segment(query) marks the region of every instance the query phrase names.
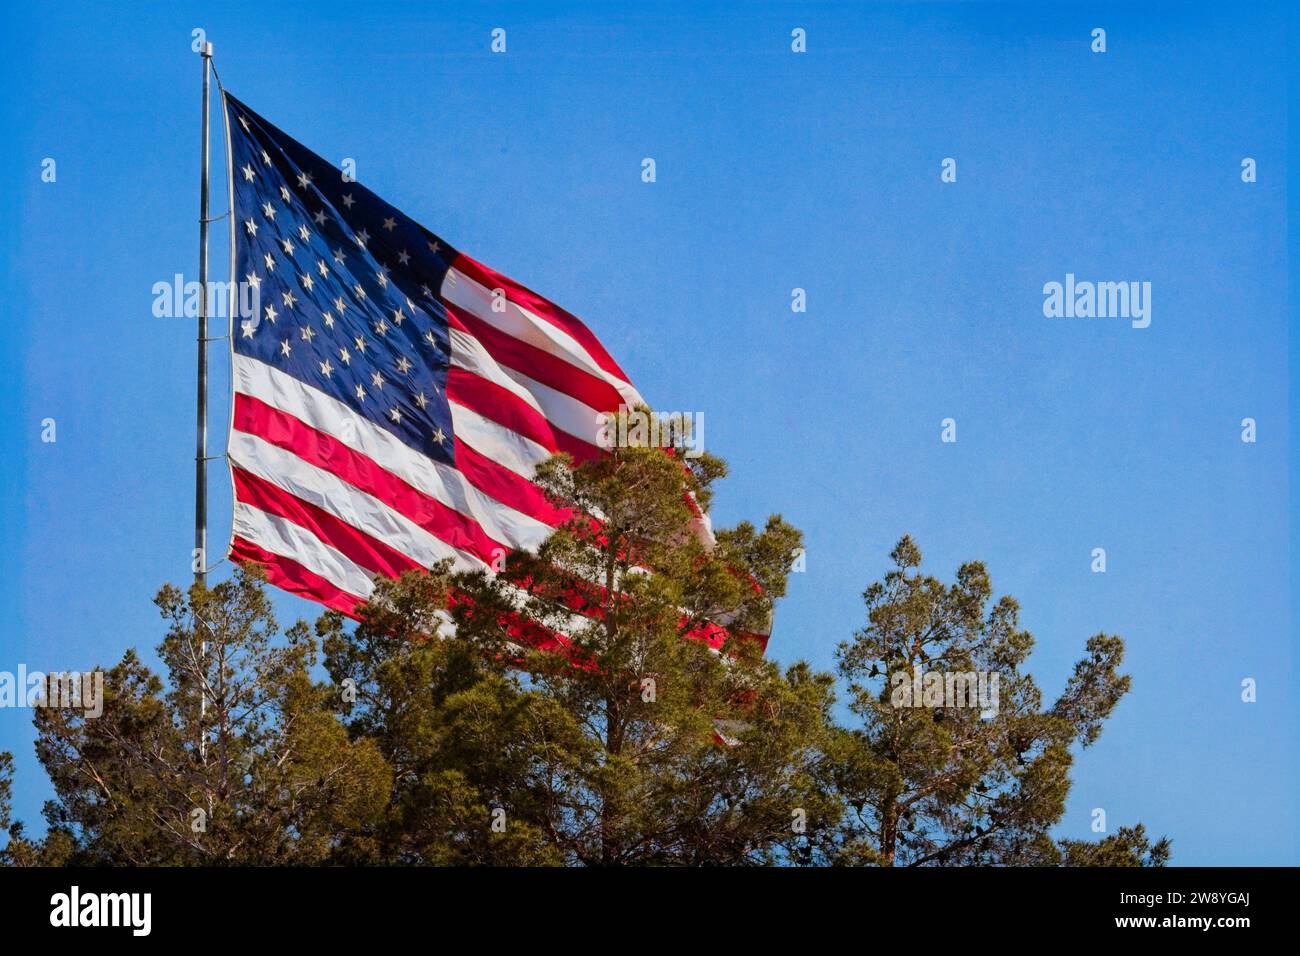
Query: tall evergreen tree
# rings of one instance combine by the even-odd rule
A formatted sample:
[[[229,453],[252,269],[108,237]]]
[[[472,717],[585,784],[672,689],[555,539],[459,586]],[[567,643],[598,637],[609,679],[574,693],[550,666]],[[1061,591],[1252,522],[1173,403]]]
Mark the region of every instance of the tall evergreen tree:
[[[534,803],[533,780],[551,741],[569,731],[567,719],[550,703],[526,691],[508,661],[473,642],[444,638],[451,577],[445,565],[381,583],[355,626],[349,628],[341,615],[329,613],[318,619],[317,630],[324,640],[325,664],[337,691],[351,739],[372,743],[392,770],[382,812],[370,821],[359,820],[342,840],[335,859],[343,864],[544,865],[563,862],[560,855],[538,823],[545,816]]]
[[[359,691],[352,732],[379,740],[401,783],[383,845],[409,847],[441,827],[432,845],[446,846],[456,828],[455,858],[493,862],[507,846],[527,859],[594,865],[759,863],[785,859],[800,846],[806,819],[833,820],[839,812],[814,773],[831,701],[831,679],[798,664],[783,675],[752,638],[734,637],[715,650],[701,638],[723,620],[735,635],[767,626],[773,600],[781,595],[798,532],[776,517],[761,532],[746,524],[718,533],[716,548],[705,548],[691,530],[723,466],[711,457],[681,461],[655,448],[617,448],[607,457],[576,466],[561,457],[542,465],[536,478],[555,504],[579,516],[555,532],[536,553],[510,553],[503,574],[418,575],[384,591],[384,596],[351,634],[334,615],[322,619],[328,666],[336,681],[353,680]],[[451,590],[457,641],[421,643],[420,636],[441,632],[437,615]],[[529,642],[550,633],[564,635],[565,647],[531,648]],[[489,820],[502,824],[504,832],[490,835]],[[720,734],[739,746],[721,746]]]
[[[1144,845],[1140,827],[1104,844],[1053,843],[1047,830],[1062,817],[1070,784],[1071,746],[1091,746],[1131,681],[1119,672],[1124,647],[1120,638],[1103,634],[1092,637],[1059,699],[1045,708],[1040,689],[1024,668],[1035,641],[1019,624],[1019,604],[1007,595],[995,601],[985,565],[976,561],[961,565],[951,586],[920,572],[921,552],[908,536],[891,552],[895,567],[865,591],[868,626],[839,648],[839,671],[848,683],[849,707],[861,724],[838,731],[829,756],[836,786],[850,809],[840,831],[823,852],[837,862],[887,865],[1076,864],[1141,859],[1158,864],[1168,857],[1168,841]],[[959,674],[998,677],[996,701],[954,699],[948,678]]]
[[[388,768],[371,741],[349,741],[345,728],[331,712],[331,689],[310,679],[315,644],[304,626],[294,627],[282,645],[274,641],[278,631],[262,586],[254,575],[243,572],[209,590],[195,584],[187,595],[168,585],[155,599],[169,628],[157,651],[168,673],[166,685],[130,651],[106,674],[103,715],[92,719],[76,709],[36,709],[37,753],[55,788],[56,800],[47,805],[46,816],[55,840],[66,844],[68,862],[145,865],[318,863],[331,857],[340,829],[379,811],[389,787]]]

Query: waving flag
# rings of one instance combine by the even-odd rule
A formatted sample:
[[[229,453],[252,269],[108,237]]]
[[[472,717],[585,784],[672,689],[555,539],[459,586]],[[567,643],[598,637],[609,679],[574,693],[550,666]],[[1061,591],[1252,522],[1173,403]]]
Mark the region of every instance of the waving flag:
[[[235,491],[231,557],[262,566],[272,584],[348,614],[369,597],[375,580],[450,558],[459,569],[492,569],[511,548],[535,549],[563,518],[531,480],[535,465],[559,450],[581,460],[603,453],[596,443],[601,414],[643,403],[627,376],[581,321],[539,295],[461,253],[227,94],[237,278],[257,291],[257,313],[237,321],[232,331],[234,406],[228,449]]]

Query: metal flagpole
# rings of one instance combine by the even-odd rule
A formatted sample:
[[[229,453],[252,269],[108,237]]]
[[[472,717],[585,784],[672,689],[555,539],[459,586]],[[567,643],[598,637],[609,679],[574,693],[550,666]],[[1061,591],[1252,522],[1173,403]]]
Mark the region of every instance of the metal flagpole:
[[[205,41],[203,50],[202,157],[200,200],[200,248],[198,280],[201,288],[198,323],[197,372],[197,441],[195,467],[195,582],[206,587],[207,553],[207,483],[206,479],[207,397],[208,267],[210,120],[210,82],[213,45]]]
[[[200,300],[198,324],[197,359],[197,440],[195,470],[195,582],[205,588],[207,568],[207,415],[208,262],[210,127],[210,81],[212,69],[213,44],[205,41],[202,52],[203,70],[202,126],[201,141],[202,163],[200,197],[200,245],[199,268]],[[206,734],[204,728],[207,694],[201,677],[198,686],[200,696],[199,741],[200,760],[206,760]],[[207,639],[200,643],[200,658],[206,668]]]

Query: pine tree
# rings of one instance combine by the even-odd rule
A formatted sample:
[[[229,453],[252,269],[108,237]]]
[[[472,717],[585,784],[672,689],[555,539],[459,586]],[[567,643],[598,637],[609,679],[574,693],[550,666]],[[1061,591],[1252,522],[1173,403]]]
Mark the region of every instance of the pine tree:
[[[1059,699],[1044,708],[1041,691],[1024,668],[1035,641],[1019,624],[1019,606],[1006,595],[990,605],[993,590],[983,563],[962,564],[951,586],[920,572],[921,552],[907,536],[891,552],[895,567],[865,591],[869,625],[838,649],[839,672],[848,683],[849,707],[861,725],[839,731],[829,753],[832,776],[850,811],[825,854],[836,862],[886,865],[1105,864],[1141,856],[1155,866],[1168,859],[1168,840],[1149,847],[1141,841],[1142,827],[1097,845],[1052,841],[1047,830],[1062,817],[1070,784],[1071,746],[1091,746],[1131,681],[1118,671],[1124,654],[1121,638],[1103,634],[1092,637]],[[998,677],[996,700],[954,699],[948,679],[960,675]]]
[[[295,626],[282,644],[261,583],[250,573],[243,572],[209,590],[195,584],[187,595],[167,585],[155,600],[170,628],[157,651],[167,670],[167,685],[130,651],[106,674],[103,715],[93,719],[76,710],[46,708],[36,710],[37,753],[54,786],[56,797],[45,809],[50,831],[45,847],[62,846],[68,862],[87,864],[181,865],[318,863],[332,855],[339,830],[379,811],[389,788],[389,769],[371,742],[352,742],[331,710],[332,689],[310,680],[315,645],[305,627]]]
[[[699,638],[724,619],[734,635],[766,627],[799,539],[797,531],[776,517],[760,532],[747,524],[720,532],[711,550],[691,531],[723,468],[715,458],[682,461],[653,448],[619,448],[606,458],[575,466],[560,457],[540,467],[536,480],[554,502],[579,516],[600,515],[600,524],[578,516],[556,531],[536,553],[513,552],[503,574],[415,575],[387,587],[351,634],[335,614],[319,622],[333,679],[353,682],[358,691],[351,733],[377,740],[399,779],[387,824],[373,842],[381,858],[468,862],[561,862],[591,865],[756,863],[787,859],[802,845],[806,820],[833,821],[839,809],[813,772],[831,703],[831,679],[798,664],[783,675],[753,639],[737,636],[715,649]],[[456,641],[428,640],[443,629],[437,612],[450,603],[457,627]],[[563,634],[567,646],[539,649],[528,644],[548,633]],[[736,744],[720,746],[720,731]]]
[[[381,583],[351,630],[341,615],[330,613],[318,619],[317,630],[324,640],[325,665],[340,695],[342,714],[353,740],[372,743],[391,769],[391,783],[382,813],[371,821],[358,821],[342,839],[334,860],[351,864],[542,865],[561,863],[558,852],[534,822],[543,815],[529,800],[535,761],[551,736],[567,731],[567,723],[549,703],[524,690],[508,662],[473,642],[445,638],[445,612],[449,604],[450,576],[446,565]]]

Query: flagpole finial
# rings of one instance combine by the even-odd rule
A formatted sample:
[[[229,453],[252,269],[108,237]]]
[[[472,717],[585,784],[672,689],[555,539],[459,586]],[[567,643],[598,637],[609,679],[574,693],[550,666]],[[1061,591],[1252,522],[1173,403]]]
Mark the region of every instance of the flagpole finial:
[[[211,59],[213,55],[213,44],[210,42],[205,42],[201,55],[205,58]]]

